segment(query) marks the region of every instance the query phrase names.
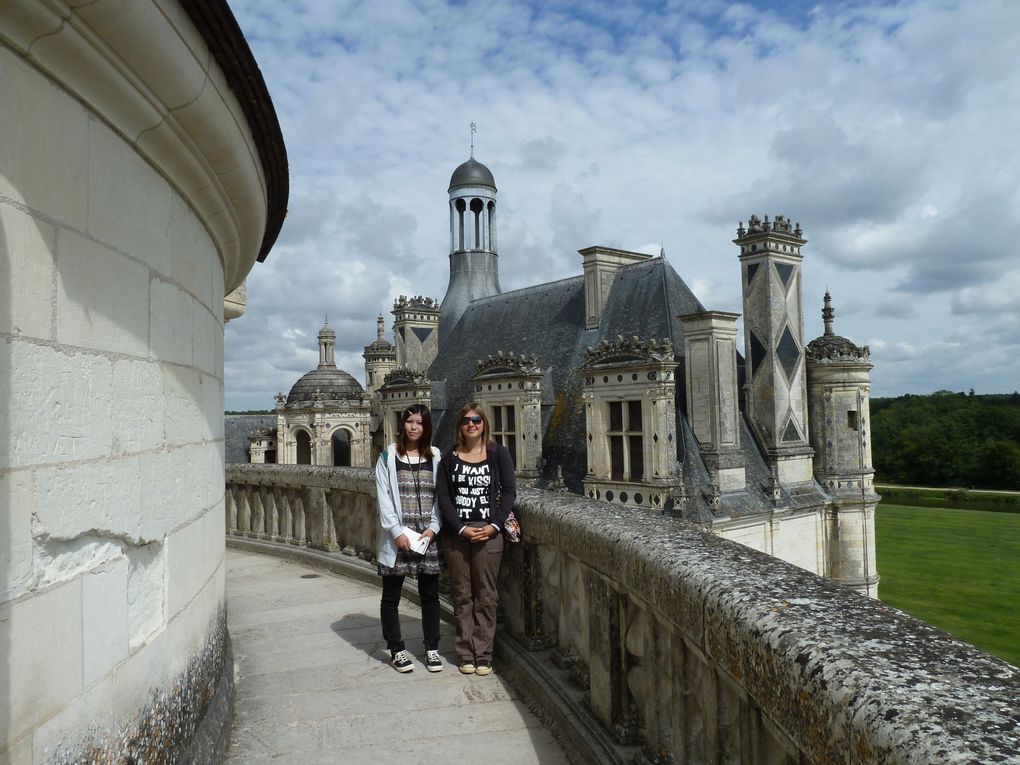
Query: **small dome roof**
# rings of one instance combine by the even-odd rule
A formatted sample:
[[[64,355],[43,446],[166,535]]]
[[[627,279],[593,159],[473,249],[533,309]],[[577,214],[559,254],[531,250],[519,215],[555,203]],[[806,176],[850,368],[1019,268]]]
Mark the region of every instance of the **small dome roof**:
[[[858,346],[847,338],[831,334],[818,337],[807,344],[806,351],[808,358],[819,359],[867,360],[870,354],[868,346],[862,347]]]
[[[334,403],[348,402],[360,400],[364,391],[363,387],[356,379],[346,372],[335,368],[328,367],[313,370],[302,376],[292,387],[287,398],[286,405],[287,409],[307,408],[320,404],[327,406]]]
[[[461,186],[486,186],[496,190],[494,178],[490,170],[472,157],[456,168],[451,177],[449,191]]]

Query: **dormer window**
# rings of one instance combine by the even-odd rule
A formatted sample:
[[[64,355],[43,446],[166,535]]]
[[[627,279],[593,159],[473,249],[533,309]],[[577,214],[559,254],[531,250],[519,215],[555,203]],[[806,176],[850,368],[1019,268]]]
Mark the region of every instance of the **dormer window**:
[[[644,452],[642,417],[642,403],[638,400],[608,402],[609,415],[607,432],[610,460],[610,478],[615,481],[640,481],[644,479]]]

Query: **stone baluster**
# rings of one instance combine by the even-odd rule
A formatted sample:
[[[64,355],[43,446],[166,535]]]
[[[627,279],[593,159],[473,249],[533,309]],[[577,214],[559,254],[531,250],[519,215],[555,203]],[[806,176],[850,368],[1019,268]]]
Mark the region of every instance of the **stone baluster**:
[[[295,543],[294,536],[293,511],[292,504],[292,493],[290,489],[281,487],[278,491],[279,533],[283,542],[290,544]]]
[[[234,494],[234,485],[228,484],[225,493],[225,509],[226,529],[229,534],[237,534],[237,506]]]
[[[267,489],[261,485],[256,485],[252,487],[252,496],[251,500],[252,508],[252,527],[253,536],[260,539],[266,539],[265,531],[266,525],[265,509],[263,499]]]
[[[277,495],[276,487],[266,486],[263,499],[266,522],[266,534],[267,538],[273,541],[279,541],[280,537],[279,532],[279,517],[276,499]]]
[[[237,530],[240,535],[247,535],[250,531],[250,509],[248,501],[248,486],[242,486],[237,489],[235,498],[237,503]]]

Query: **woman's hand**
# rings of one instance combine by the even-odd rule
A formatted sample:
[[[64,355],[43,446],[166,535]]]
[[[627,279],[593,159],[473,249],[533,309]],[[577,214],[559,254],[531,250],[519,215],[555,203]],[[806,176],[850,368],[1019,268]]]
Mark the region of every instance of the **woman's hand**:
[[[402,534],[394,540],[398,550],[407,551],[411,549],[411,546],[408,538],[406,534]]]
[[[469,532],[469,540],[473,543],[483,543],[493,538],[498,533],[494,526],[490,525],[471,529],[473,533]]]
[[[436,539],[436,533],[430,529],[426,529],[422,534],[422,536],[427,537],[430,541]]]

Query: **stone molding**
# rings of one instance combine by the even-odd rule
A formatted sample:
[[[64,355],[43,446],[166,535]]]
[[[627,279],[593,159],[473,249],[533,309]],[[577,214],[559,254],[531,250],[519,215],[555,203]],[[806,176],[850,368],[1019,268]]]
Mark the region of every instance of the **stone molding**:
[[[225,3],[183,3],[181,8],[151,0],[140,0],[127,4],[93,3],[75,7],[29,0],[11,0],[4,5],[3,40],[114,128],[135,150],[163,174],[194,210],[214,240],[223,264],[225,293],[239,286],[257,259],[264,259],[282,224],[287,199],[286,156],[272,104],[249,50]],[[237,97],[242,72],[248,81],[247,106]],[[218,61],[236,59],[225,71]]]
[[[524,544],[507,546],[508,585],[501,590],[501,606],[508,615],[496,647],[506,672],[519,673],[585,761],[722,761],[738,763],[783,762],[844,762],[852,751],[855,763],[924,762],[992,762],[1020,757],[1014,708],[1020,692],[1020,670],[921,622],[793,566],[680,521],[559,493],[522,489],[515,507],[525,533]],[[357,469],[232,465],[227,468],[227,535],[279,541],[263,548],[290,557],[303,549],[320,564],[374,558],[378,523],[372,471]],[[270,517],[286,521],[289,540],[267,522]]]

